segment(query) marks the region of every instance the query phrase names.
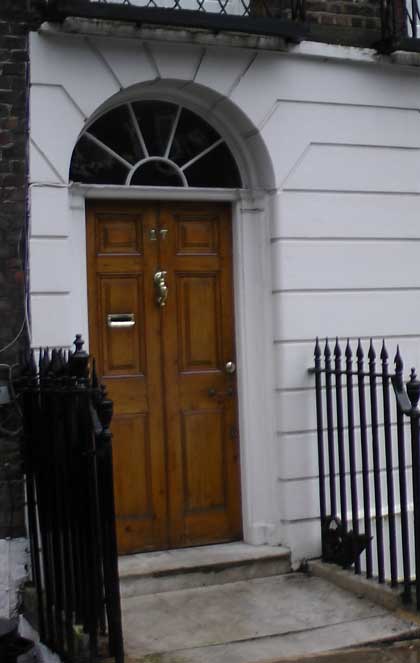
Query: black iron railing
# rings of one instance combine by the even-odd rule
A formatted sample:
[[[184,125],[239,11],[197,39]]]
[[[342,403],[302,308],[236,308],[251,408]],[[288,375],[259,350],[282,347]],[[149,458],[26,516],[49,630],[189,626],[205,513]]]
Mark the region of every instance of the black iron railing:
[[[362,0],[357,9],[359,22],[351,28],[340,28],[331,17],[335,10],[342,17],[343,8],[339,5],[333,7],[327,0],[316,2],[312,0],[30,0],[44,20],[61,22],[70,17],[88,18],[100,20],[114,20],[134,23],[138,26],[145,25],[206,29],[214,32],[231,31],[250,34],[281,37],[287,41],[298,42],[305,39],[372,47],[383,53],[389,53],[398,49],[420,52],[418,38],[420,31],[420,0],[377,0],[376,6],[367,0]],[[360,27],[360,16],[364,17],[364,27]],[[346,10],[351,15],[352,9],[349,3]]]
[[[374,345],[370,342],[367,356],[360,340],[355,353],[348,341],[343,355],[338,339],[332,351],[327,339],[323,352],[317,339],[315,350],[315,369],[320,505],[322,549],[323,560],[347,567],[354,565],[355,574],[364,573],[368,579],[376,577],[379,583],[389,582],[395,588],[402,582],[404,602],[411,602],[413,582],[415,586],[416,606],[420,609],[420,410],[420,384],[413,368],[406,386],[403,380],[403,362],[398,348],[394,361],[396,369],[390,373],[388,352],[383,342],[378,361]]]
[[[93,663],[107,640],[109,645],[107,655],[113,656],[116,663],[124,663],[115,525],[111,436],[109,428],[112,416],[112,402],[107,399],[105,389],[98,384],[94,363],[89,367],[89,356],[82,350],[83,342],[77,335],[74,354],[59,350],[40,350],[38,368],[32,351],[19,384],[23,405],[24,435],[24,458],[26,478],[29,534],[31,546],[32,572],[38,603],[38,624],[41,640],[66,660],[74,661],[87,640],[87,656]]]
[[[305,0],[119,0],[32,0],[34,5],[40,12],[43,19],[60,22],[69,17],[89,18],[100,20],[115,20],[134,23],[139,26],[146,25],[208,29],[215,32],[230,31],[269,36],[279,36],[291,41],[299,42],[307,32],[305,24]]]
[[[398,49],[405,50],[416,51],[420,50],[417,41],[420,24],[420,19],[419,0],[381,0],[381,20],[382,40],[378,47],[384,52],[391,52]]]

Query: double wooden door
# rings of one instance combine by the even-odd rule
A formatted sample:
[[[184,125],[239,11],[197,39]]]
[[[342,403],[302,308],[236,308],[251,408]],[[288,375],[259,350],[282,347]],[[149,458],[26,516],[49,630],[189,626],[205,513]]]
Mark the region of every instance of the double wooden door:
[[[114,402],[113,441],[118,540],[120,553],[214,543],[238,539],[241,535],[240,495],[235,365],[231,219],[229,206],[221,204],[141,203],[94,202],[88,207],[87,226],[90,351],[97,358],[99,374]]]

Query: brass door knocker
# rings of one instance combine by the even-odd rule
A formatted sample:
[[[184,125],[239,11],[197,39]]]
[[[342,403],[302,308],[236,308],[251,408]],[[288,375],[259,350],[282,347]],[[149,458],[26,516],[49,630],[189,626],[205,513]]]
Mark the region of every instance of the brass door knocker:
[[[154,275],[154,282],[156,289],[157,294],[156,299],[157,304],[161,307],[165,307],[168,295],[168,288],[165,279],[167,275],[167,271],[157,271]]]

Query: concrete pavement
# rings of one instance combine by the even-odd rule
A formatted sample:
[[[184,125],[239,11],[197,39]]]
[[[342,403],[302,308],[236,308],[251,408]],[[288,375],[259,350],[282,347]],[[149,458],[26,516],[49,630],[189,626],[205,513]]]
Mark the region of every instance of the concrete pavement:
[[[398,614],[334,586],[325,579],[298,573],[290,573],[285,575],[234,582],[225,584],[163,592],[123,599],[123,614],[126,649],[128,657],[140,663],[259,663],[263,661],[297,661],[310,654],[319,657],[310,659],[312,663],[324,661],[345,663],[356,658],[336,658],[349,653],[331,654],[330,659],[323,659],[324,652],[376,642],[380,640],[420,636],[420,625],[407,613]],[[379,660],[388,662],[388,658],[360,658],[360,652],[357,659],[369,662]],[[406,655],[417,656],[417,650],[405,649]],[[388,655],[388,648],[382,655]]]

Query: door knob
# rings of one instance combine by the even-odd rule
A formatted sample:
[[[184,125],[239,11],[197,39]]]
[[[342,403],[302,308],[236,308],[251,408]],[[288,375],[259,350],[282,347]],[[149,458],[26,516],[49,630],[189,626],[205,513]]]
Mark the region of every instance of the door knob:
[[[234,362],[230,361],[228,361],[225,365],[225,369],[226,373],[231,374],[235,373],[236,369],[236,366]]]

